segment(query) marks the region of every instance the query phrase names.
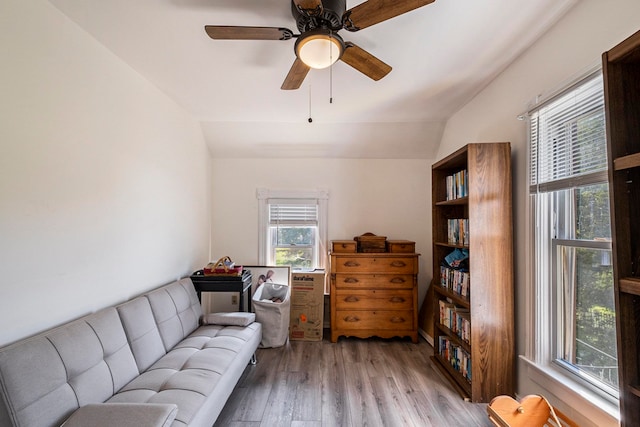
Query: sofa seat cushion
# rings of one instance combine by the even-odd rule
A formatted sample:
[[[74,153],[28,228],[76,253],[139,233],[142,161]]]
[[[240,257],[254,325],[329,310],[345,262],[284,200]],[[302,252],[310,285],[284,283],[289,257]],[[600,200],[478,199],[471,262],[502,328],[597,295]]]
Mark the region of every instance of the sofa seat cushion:
[[[178,405],[178,411],[173,426],[190,425],[194,417],[202,411],[203,406],[219,406],[220,401],[225,402],[243,371],[261,338],[261,325],[256,322],[246,327],[210,325],[200,327],[170,351],[113,396],[108,402],[131,403],[174,403]],[[224,385],[218,386],[224,376]]]

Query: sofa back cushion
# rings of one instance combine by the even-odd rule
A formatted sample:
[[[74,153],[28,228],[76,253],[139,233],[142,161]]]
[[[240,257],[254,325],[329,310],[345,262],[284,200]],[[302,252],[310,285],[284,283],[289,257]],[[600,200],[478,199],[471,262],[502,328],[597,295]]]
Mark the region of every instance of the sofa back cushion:
[[[93,329],[100,340],[104,354],[104,360],[109,368],[113,385],[113,394],[120,390],[123,386],[127,384],[139,374],[135,360],[117,311],[114,307],[110,307],[99,312],[94,315],[87,318],[87,322]]]
[[[58,426],[78,407],[86,404],[103,402],[113,395],[118,389],[139,374],[117,313],[114,308],[109,308],[4,348],[0,350],[0,386],[11,423],[17,426],[39,427]]]
[[[149,292],[146,296],[149,300],[154,317],[156,323],[166,351],[170,350],[198,327],[202,313],[201,306],[193,285],[189,278],[185,278]]]
[[[139,371],[144,372],[154,363],[163,356],[166,352],[156,324],[154,318],[148,299],[144,296],[140,296],[116,307],[119,315]]]

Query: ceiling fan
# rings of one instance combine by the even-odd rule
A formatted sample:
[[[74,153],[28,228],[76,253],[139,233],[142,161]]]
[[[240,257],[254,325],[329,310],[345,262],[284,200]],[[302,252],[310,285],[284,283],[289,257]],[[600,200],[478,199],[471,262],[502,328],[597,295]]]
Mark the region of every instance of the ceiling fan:
[[[329,67],[339,59],[374,80],[379,80],[388,74],[392,68],[387,64],[353,43],[342,39],[337,32],[342,29],[354,32],[384,21],[429,4],[436,0],[368,0],[348,10],[346,8],[346,0],[291,0],[292,13],[301,34],[294,34],[290,29],[277,27],[232,26],[206,25],[205,30],[211,39],[238,40],[289,40],[296,37],[295,48],[296,58],[281,87],[284,90],[298,89],[311,68],[319,69]]]

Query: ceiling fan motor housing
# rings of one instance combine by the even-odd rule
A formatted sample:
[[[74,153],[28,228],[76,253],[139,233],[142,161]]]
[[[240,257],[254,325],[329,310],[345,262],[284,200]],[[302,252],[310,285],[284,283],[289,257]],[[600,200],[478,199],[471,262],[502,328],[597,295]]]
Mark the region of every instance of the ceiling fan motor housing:
[[[329,29],[333,31],[337,31],[343,28],[342,17],[346,10],[346,0],[322,0],[322,12],[316,16],[310,15],[300,11],[293,1],[291,2],[292,8],[292,14],[296,22],[298,30],[302,33],[312,30],[323,28]]]

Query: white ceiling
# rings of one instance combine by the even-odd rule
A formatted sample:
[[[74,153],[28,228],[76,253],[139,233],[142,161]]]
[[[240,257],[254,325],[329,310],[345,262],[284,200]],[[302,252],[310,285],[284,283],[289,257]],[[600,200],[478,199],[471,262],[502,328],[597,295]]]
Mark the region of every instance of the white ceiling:
[[[300,89],[295,91],[282,91],[280,87],[295,58],[293,41],[227,41],[209,39],[204,30],[205,24],[285,27],[298,32],[287,0],[49,0],[61,11],[199,120],[212,154],[216,157],[333,157],[356,158],[434,158],[447,118],[467,102],[568,10],[578,0],[442,0],[355,33],[343,30],[339,33],[347,41],[352,41],[393,67],[390,74],[377,83],[340,61],[330,70],[311,70]],[[348,9],[363,1],[347,1]]]

